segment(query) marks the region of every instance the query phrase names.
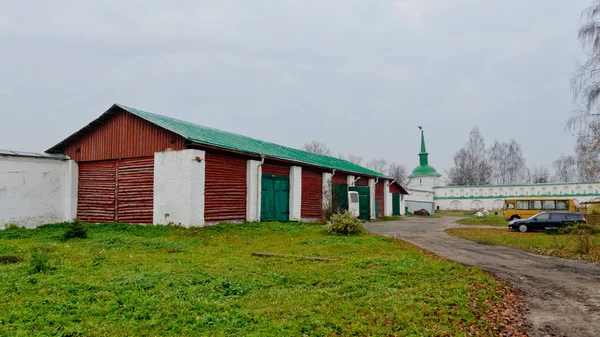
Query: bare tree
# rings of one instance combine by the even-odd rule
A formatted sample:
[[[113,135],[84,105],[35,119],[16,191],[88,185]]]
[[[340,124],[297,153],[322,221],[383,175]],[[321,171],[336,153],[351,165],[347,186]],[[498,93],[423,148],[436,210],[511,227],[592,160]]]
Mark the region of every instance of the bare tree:
[[[302,150],[313,153],[318,154],[329,156],[333,154],[329,148],[328,148],[326,144],[315,140],[313,140],[303,145]]]
[[[579,30],[578,37],[584,50],[587,55],[587,60],[581,64],[572,79],[571,83],[576,102],[580,104],[582,108],[581,113],[586,114],[598,110],[598,100],[600,96],[600,1],[596,0],[593,5],[585,9],[581,15],[582,25]]]
[[[585,60],[578,68],[571,81],[574,98],[578,108],[574,117],[569,120],[567,128],[578,131],[578,138],[576,148],[576,165],[579,179],[585,181],[597,181],[600,177],[600,108],[599,104],[600,92],[600,0],[595,0],[592,5],[584,10],[581,15],[582,24],[577,35],[584,51],[587,56]]]
[[[469,140],[454,156],[454,166],[448,172],[447,184],[452,185],[474,185],[489,184],[491,180],[492,168],[488,161],[485,148],[485,142],[478,128],[474,127],[471,131]]]
[[[548,183],[550,180],[550,174],[548,169],[540,166],[541,167],[534,167],[531,171],[531,181],[535,184],[544,183]]]
[[[492,169],[492,176],[496,184],[514,184],[523,181],[526,169],[525,160],[522,154],[521,145],[517,143],[513,138],[510,141],[506,143],[495,141],[489,150],[490,154],[489,158]]]
[[[362,165],[363,159],[361,156],[355,155],[350,153],[346,156],[342,154],[339,155],[339,158],[342,159],[346,160],[357,165]]]
[[[570,182],[575,180],[576,172],[575,168],[576,164],[575,158],[572,156],[561,155],[558,159],[553,162],[553,166],[555,174],[555,180],[558,182]]]
[[[406,186],[408,182],[408,175],[407,170],[405,166],[401,164],[392,163],[389,167],[388,171],[388,175],[391,177],[402,186]]]
[[[582,181],[596,181],[600,179],[600,142],[598,141],[600,136],[600,122],[595,122],[589,124],[585,130],[581,130],[578,137],[575,150],[576,152],[576,158],[575,158],[578,176],[578,179]]]
[[[366,167],[374,171],[385,174],[387,173],[387,161],[384,159],[372,159],[371,161],[367,162]]]

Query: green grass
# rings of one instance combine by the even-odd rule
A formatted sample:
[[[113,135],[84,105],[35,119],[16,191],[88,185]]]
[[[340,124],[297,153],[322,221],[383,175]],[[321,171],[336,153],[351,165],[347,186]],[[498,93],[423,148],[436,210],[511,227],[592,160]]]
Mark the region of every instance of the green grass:
[[[0,231],[0,253],[23,258],[21,262],[0,265],[0,336],[123,336],[127,335],[196,336],[317,336],[331,335],[381,336],[396,335],[409,336],[466,335],[473,327],[493,336],[502,321],[500,316],[489,320],[489,313],[502,313],[507,287],[476,268],[464,266],[427,255],[405,242],[373,235],[355,237],[327,236],[321,226],[273,223],[254,224],[226,224],[197,229],[163,226],[141,226],[118,224],[87,225],[88,239],[62,240],[67,224],[48,225],[37,229],[11,229]],[[337,262],[321,262],[292,258],[263,258],[251,256],[256,251],[282,254],[337,258]]]
[[[508,221],[504,220],[503,216],[491,215],[492,214],[482,217],[471,216],[467,218],[461,219],[456,221],[456,223],[464,225],[487,226],[508,227]]]
[[[581,252],[577,235],[549,235],[542,232],[532,232],[524,233],[513,231],[506,229],[460,228],[452,228],[445,231],[451,235],[481,243],[486,244],[512,247],[543,255],[554,256],[573,259],[581,259],[596,262],[600,262],[600,234],[597,234],[591,238],[595,242],[595,246],[587,255]]]

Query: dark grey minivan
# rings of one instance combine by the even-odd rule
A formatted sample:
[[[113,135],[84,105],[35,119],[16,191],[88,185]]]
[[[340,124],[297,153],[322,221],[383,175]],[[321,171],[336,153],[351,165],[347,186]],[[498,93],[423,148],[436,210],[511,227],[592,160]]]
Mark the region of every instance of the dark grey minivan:
[[[545,212],[539,213],[527,219],[516,219],[509,222],[508,226],[510,229],[517,230],[524,232],[535,230],[543,230],[547,227],[562,227],[571,226],[577,223],[585,223],[586,221],[585,217],[581,214],[576,212],[560,212]]]

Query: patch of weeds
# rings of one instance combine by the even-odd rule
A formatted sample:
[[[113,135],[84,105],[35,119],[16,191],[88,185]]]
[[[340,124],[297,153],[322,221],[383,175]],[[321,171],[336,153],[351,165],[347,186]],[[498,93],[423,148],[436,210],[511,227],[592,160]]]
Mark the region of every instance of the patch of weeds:
[[[49,262],[48,252],[46,248],[39,247],[34,249],[32,253],[29,265],[29,269],[31,273],[44,273],[53,269]]]
[[[223,295],[228,296],[238,296],[245,295],[248,291],[249,289],[240,285],[231,283],[226,281],[227,282],[222,282],[221,287],[222,285],[223,291]]]
[[[362,221],[348,211],[346,211],[342,214],[336,214],[332,215],[326,226],[326,229],[329,234],[336,235],[358,235],[366,233],[366,231],[363,225]]]
[[[0,264],[14,264],[23,261],[23,258],[19,257],[20,256],[8,255],[0,255]]]
[[[179,253],[183,252],[183,250],[179,248],[169,248],[165,251],[169,254]]]
[[[64,234],[63,238],[65,241],[70,239],[77,238],[87,238],[87,229],[78,219],[74,219],[73,221],[69,223],[67,229]]]

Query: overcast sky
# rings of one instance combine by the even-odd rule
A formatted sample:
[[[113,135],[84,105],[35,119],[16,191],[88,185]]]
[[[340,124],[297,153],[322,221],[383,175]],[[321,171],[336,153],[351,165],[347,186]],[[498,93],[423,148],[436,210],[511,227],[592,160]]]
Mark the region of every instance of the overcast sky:
[[[465,0],[243,1],[80,1],[0,1],[0,102],[0,149],[44,151],[94,119],[115,103],[121,104],[294,147],[314,139],[324,142],[336,153],[354,153],[367,159],[384,157],[387,161],[405,164],[411,171],[418,163],[419,137],[417,125],[424,124],[431,164],[442,174],[452,166],[452,156],[467,140],[470,129],[478,124],[486,141],[515,139],[521,143],[528,166],[549,165],[560,154],[571,154],[575,138],[563,129],[573,107],[569,81],[582,54],[577,36],[581,10],[591,4],[591,0]]]

